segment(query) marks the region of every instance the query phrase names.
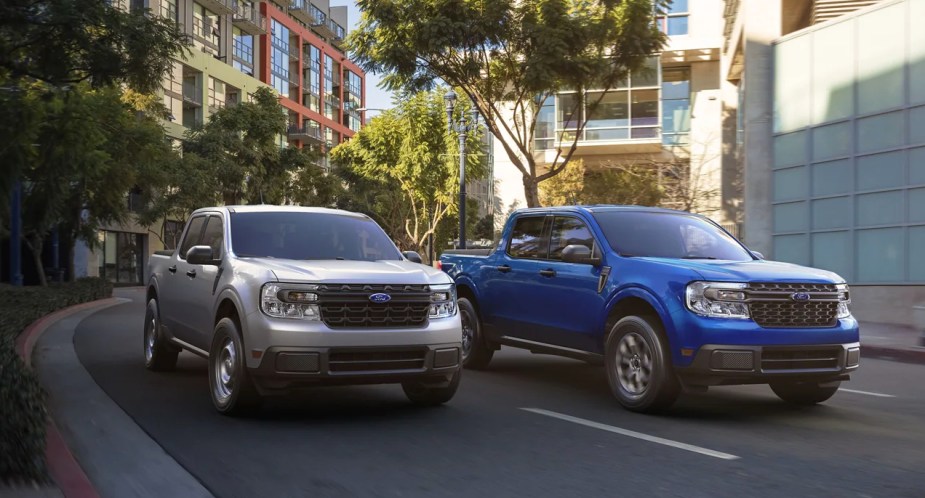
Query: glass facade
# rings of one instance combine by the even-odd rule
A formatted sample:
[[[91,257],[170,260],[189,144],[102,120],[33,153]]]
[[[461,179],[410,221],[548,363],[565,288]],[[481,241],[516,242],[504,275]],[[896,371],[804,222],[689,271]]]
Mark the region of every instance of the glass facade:
[[[360,115],[358,110],[362,105],[362,78],[357,74],[349,70],[344,70],[344,100],[343,104],[344,112],[344,124],[353,131],[359,131],[361,124]]]
[[[193,41],[196,48],[215,56],[219,56],[219,48],[221,45],[221,38],[219,22],[219,16],[197,3],[193,3]]]
[[[147,237],[141,234],[110,231],[100,231],[98,235],[100,247],[96,252],[98,260],[99,273],[100,277],[114,283],[125,284],[139,284],[143,282],[144,259]]]
[[[233,28],[233,66],[240,71],[252,76],[254,75],[254,36],[244,33],[238,28]]]
[[[321,113],[320,101],[321,69],[321,52],[319,48],[307,43],[305,46],[304,66],[305,78],[303,105],[315,112]]]
[[[774,259],[833,270],[854,284],[925,284],[925,213],[925,91],[925,36],[921,30],[907,30],[907,19],[925,18],[925,2],[906,0],[822,26],[774,45],[774,149],[772,198]]]
[[[666,15],[657,19],[660,30],[670,36],[679,36],[688,35],[688,27],[689,15],[688,6],[689,0],[673,0],[668,9]]]
[[[290,30],[274,19],[271,22],[271,31],[270,84],[278,93],[284,97],[289,97],[289,50]]]

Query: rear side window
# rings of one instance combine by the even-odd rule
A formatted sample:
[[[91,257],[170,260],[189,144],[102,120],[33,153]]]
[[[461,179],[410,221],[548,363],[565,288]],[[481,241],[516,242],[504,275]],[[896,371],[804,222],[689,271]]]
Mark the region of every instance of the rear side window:
[[[569,217],[556,217],[553,223],[550,240],[550,253],[549,258],[553,260],[562,260],[562,250],[569,245],[582,245],[587,247],[594,253],[596,253],[595,242],[594,237],[584,222],[577,218]]]
[[[535,216],[533,217],[522,217],[517,219],[514,226],[507,252],[511,256],[515,258],[532,259],[545,259],[548,247],[547,240],[543,238],[544,227],[545,223],[545,216]]]
[[[201,239],[201,245],[209,245],[212,249],[214,259],[220,259],[222,254],[223,246],[223,221],[221,217],[217,216],[210,216],[207,223]]]
[[[198,244],[206,217],[204,216],[199,216],[192,219],[189,223],[189,227],[184,238],[179,251],[179,258],[184,260],[186,259],[186,255],[190,248]]]

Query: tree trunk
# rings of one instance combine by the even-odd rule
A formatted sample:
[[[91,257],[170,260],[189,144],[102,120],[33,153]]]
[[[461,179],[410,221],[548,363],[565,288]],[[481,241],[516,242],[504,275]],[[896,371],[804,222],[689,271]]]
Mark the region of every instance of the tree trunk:
[[[44,287],[48,284],[44,269],[42,258],[43,246],[43,240],[35,238],[27,244],[33,256],[34,265],[38,275],[40,285]]]
[[[541,207],[541,204],[539,200],[538,183],[532,178],[524,176],[523,182],[524,186],[525,198],[528,207],[532,208],[535,207]]]
[[[68,260],[66,266],[68,273],[68,282],[76,282],[76,264],[75,260],[76,248],[76,242],[73,238],[69,238],[68,255]]]

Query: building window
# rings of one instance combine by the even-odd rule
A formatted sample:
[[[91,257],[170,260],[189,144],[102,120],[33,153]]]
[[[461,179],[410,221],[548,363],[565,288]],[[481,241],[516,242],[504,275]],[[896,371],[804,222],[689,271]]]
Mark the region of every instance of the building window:
[[[254,63],[253,48],[254,41],[253,36],[242,32],[237,28],[233,28],[233,66],[240,71],[246,74],[253,76],[254,72],[253,67]]]
[[[219,16],[205,8],[197,3],[193,3],[193,40],[196,47],[214,56],[218,56],[221,43]]]
[[[177,0],[161,0],[160,5],[160,10],[161,16],[172,21],[177,22],[179,21],[178,14]]]
[[[322,69],[321,52],[319,48],[306,43],[304,61],[305,59],[303,104],[311,110],[320,114],[321,110],[320,90]]]
[[[362,105],[362,78],[357,74],[346,68],[343,73],[344,75],[344,124],[353,131],[359,131],[361,124],[360,115],[358,110]]]
[[[670,36],[675,36],[688,35],[688,23],[689,17],[688,4],[688,0],[673,0],[665,16],[657,18],[660,30]]]
[[[662,137],[664,145],[680,145],[689,143],[690,119],[690,69],[686,67],[668,68],[663,69],[662,94]]]
[[[271,71],[271,85],[280,95],[289,98],[289,45],[290,33],[288,29],[280,23],[275,20],[271,20],[272,27],[271,40],[271,62],[270,67]]]
[[[100,246],[97,250],[97,254],[100,277],[115,283],[126,284],[141,284],[144,265],[144,258],[146,242],[146,236],[134,233],[107,231],[99,231],[99,238]]]
[[[210,112],[214,112],[226,105],[226,86],[224,82],[210,76],[208,79],[208,104]]]
[[[341,105],[340,96],[340,64],[335,62],[333,58],[329,56],[324,56],[324,115],[329,119],[340,122],[340,109]]]
[[[554,145],[555,129],[556,125],[555,118],[555,105],[556,99],[552,97],[548,97],[542,102],[537,115],[535,131],[535,146],[536,150],[552,149]]]

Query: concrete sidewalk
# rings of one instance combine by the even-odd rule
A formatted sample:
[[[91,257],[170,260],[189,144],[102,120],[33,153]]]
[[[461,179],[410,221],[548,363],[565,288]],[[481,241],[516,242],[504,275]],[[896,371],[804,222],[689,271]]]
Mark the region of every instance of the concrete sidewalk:
[[[867,322],[860,322],[861,352],[863,357],[886,359],[890,360],[925,364],[925,346],[922,342],[925,337],[925,332],[917,330],[911,327],[887,324]]]

